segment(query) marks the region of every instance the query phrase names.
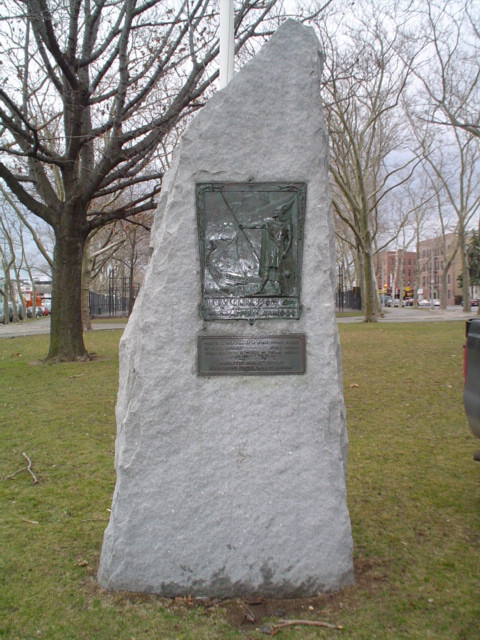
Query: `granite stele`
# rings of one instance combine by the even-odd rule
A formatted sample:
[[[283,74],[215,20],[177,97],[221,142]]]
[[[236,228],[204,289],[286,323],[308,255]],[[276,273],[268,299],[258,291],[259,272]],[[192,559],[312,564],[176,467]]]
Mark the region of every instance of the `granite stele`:
[[[98,578],[107,589],[150,592],[168,596],[182,595],[223,597],[253,595],[284,597],[307,596],[341,587],[353,581],[352,540],[346,501],[347,440],[339,342],[334,312],[334,233],[327,179],[328,145],[320,98],[322,58],[319,42],[312,30],[289,19],[226,87],[212,98],[186,129],[164,182],[152,236],[153,251],[145,281],[123,337],[120,352],[120,383],[117,406],[116,483],[110,522],[105,533]]]

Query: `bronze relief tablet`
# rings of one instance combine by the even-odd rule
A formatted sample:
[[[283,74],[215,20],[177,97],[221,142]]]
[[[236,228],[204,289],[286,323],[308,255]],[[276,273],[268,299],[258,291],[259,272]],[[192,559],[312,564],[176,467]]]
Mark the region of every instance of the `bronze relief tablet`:
[[[305,183],[252,183],[200,183],[196,185],[196,204],[198,224],[202,287],[201,315],[205,320],[260,319],[299,319],[301,314],[300,293],[306,190]]]

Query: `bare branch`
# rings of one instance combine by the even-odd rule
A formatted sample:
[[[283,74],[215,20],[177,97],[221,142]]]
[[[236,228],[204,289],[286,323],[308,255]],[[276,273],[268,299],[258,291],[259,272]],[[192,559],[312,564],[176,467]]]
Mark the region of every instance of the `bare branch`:
[[[15,195],[21,203],[38,216],[50,224],[55,222],[52,215],[51,210],[42,203],[34,198],[24,189],[16,178],[4,164],[0,162],[0,177],[4,180],[8,187]]]

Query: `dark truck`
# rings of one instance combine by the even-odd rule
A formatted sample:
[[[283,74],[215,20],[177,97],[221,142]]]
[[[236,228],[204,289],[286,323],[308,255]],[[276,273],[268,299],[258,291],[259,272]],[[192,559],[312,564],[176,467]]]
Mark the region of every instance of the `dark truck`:
[[[466,413],[471,430],[476,436],[480,438],[480,317],[471,319],[466,322],[466,342],[464,354],[464,404]],[[480,461],[480,451],[476,451],[474,455],[475,459]]]

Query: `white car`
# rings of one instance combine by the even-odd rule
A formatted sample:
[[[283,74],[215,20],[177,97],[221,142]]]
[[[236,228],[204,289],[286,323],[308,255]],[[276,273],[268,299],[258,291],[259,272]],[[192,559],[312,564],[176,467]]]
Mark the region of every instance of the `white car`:
[[[423,299],[419,301],[418,305],[421,307],[430,307],[431,305],[431,301],[427,299]],[[436,307],[440,307],[440,300],[436,299],[434,300],[433,301],[433,306]]]

